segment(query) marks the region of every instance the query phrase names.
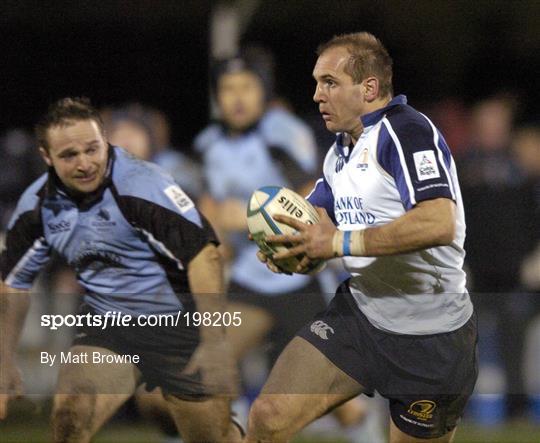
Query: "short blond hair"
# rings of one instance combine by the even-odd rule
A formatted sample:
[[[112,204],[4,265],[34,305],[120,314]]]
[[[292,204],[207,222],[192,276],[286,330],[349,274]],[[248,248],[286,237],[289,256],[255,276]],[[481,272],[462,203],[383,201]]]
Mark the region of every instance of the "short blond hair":
[[[344,71],[352,77],[355,83],[359,83],[369,76],[375,76],[379,81],[380,88],[379,95],[383,97],[393,94],[392,77],[392,60],[382,42],[373,35],[367,32],[358,32],[335,36],[327,42],[320,45],[317,50],[318,57],[327,50],[336,47],[344,47],[349,51],[350,55],[349,61],[345,67]]]

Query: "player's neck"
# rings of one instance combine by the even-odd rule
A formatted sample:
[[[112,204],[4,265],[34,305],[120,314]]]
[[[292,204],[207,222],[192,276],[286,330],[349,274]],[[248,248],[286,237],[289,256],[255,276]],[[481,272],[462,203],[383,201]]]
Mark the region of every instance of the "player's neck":
[[[361,116],[369,114],[385,107],[386,107],[393,97],[390,96],[378,98],[373,101],[366,104],[364,111]],[[350,131],[349,134],[351,137],[354,146],[363,132],[364,128],[361,118],[359,117],[357,126]]]

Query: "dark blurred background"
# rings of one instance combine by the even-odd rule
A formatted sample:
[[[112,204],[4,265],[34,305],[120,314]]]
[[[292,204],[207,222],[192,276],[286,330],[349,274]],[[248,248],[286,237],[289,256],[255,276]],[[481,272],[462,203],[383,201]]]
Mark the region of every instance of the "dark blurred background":
[[[208,94],[209,26],[212,9],[219,3],[204,0],[62,1],[47,2],[23,0],[3,0],[0,6],[0,35],[2,84],[0,100],[2,111],[1,128],[31,125],[53,99],[68,95],[87,95],[99,106],[136,100],[161,108],[171,118],[174,143],[187,143],[206,122],[208,114]],[[469,1],[369,1],[273,0],[257,2],[241,38],[242,42],[258,42],[274,52],[277,69],[277,89],[301,114],[317,112],[311,100],[313,89],[311,74],[317,45],[338,33],[365,30],[375,33],[385,43],[395,62],[395,93],[406,93],[413,104],[428,103],[447,97],[458,97],[468,103],[494,92],[504,90],[519,94],[522,101],[522,118],[538,116],[540,92],[537,81],[540,70],[540,2],[491,0]]]

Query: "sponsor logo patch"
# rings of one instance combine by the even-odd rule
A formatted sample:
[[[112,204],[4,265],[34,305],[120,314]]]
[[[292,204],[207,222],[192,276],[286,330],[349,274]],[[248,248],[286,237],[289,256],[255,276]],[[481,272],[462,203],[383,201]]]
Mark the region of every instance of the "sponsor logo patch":
[[[64,220],[60,220],[62,221],[54,222],[48,222],[47,224],[51,234],[56,234],[69,231],[71,227],[71,225],[70,221]]]
[[[94,242],[87,240],[83,241],[79,250],[70,265],[79,273],[81,273],[87,270],[97,271],[101,271],[108,268],[112,268],[127,269],[127,267],[123,262],[122,257],[116,252],[107,250],[105,244],[101,242]]]
[[[413,155],[417,176],[420,181],[437,178],[441,177],[440,175],[434,152],[430,150],[424,150],[426,151],[415,152]]]
[[[177,185],[172,185],[167,188],[164,191],[167,196],[180,211],[182,213],[184,213],[195,207],[192,201],[182,189]]]
[[[334,329],[324,322],[320,320],[318,320],[311,324],[310,328],[311,332],[317,335],[321,338],[325,340],[328,340],[328,333],[330,333],[334,334]]]

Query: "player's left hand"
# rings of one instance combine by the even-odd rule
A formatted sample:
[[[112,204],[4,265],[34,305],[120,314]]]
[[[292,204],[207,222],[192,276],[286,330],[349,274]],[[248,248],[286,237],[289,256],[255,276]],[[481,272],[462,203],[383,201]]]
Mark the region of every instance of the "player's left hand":
[[[302,254],[306,255],[300,264],[299,269],[308,265],[311,259],[328,259],[336,257],[333,250],[333,236],[337,229],[328,215],[325,209],[317,207],[316,209],[321,220],[316,224],[307,224],[290,217],[281,215],[275,215],[274,219],[279,222],[287,224],[298,231],[295,235],[275,235],[266,237],[267,243],[289,243],[295,245],[286,251],[284,251],[274,254],[272,258],[276,260],[292,257]]]

